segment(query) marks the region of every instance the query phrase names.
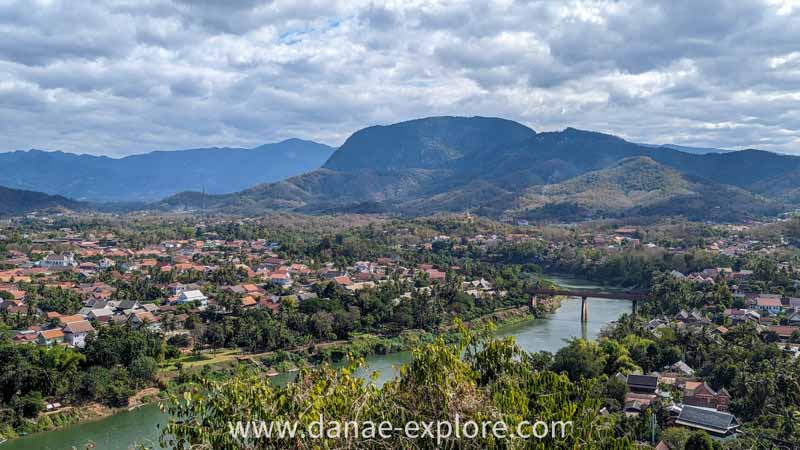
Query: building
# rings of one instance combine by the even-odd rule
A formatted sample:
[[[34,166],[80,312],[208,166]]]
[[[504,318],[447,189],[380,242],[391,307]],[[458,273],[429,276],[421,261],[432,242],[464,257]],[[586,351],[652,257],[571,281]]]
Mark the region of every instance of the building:
[[[687,427],[706,431],[715,436],[721,437],[730,435],[735,433],[740,424],[733,415],[725,412],[718,411],[714,409],[685,405],[682,409],[675,423]]]
[[[780,297],[774,296],[760,296],[756,298],[756,308],[762,311],[767,311],[773,314],[777,314],[782,311],[783,307]]]
[[[63,254],[51,254],[49,255],[39,262],[40,267],[47,268],[66,268],[75,266],[76,264],[73,254],[69,253]]]
[[[731,398],[727,391],[723,388],[718,392],[711,388],[706,382],[696,381],[687,381],[684,386],[683,397],[684,403],[688,405],[715,409],[721,411],[727,411]]]
[[[642,393],[655,393],[658,387],[658,382],[659,378],[656,376],[641,375],[629,374],[626,379],[626,383],[631,392]]]
[[[177,304],[196,304],[199,309],[203,309],[207,308],[208,300],[206,296],[199,290],[188,290],[181,293],[178,297],[176,301]]]
[[[66,342],[76,348],[84,348],[86,337],[91,333],[95,331],[90,322],[86,320],[71,322],[64,327],[63,331],[64,337]]]
[[[270,282],[279,286],[288,287],[292,285],[292,280],[291,275],[287,272],[276,272],[269,275]]]
[[[140,311],[132,314],[131,317],[131,323],[134,327],[139,328],[144,327],[152,331],[160,331],[161,329],[160,317],[154,315],[150,312],[144,311]]]
[[[63,342],[65,337],[63,331],[57,328],[52,330],[41,331],[37,339],[37,343],[41,345],[50,346],[59,344]]]

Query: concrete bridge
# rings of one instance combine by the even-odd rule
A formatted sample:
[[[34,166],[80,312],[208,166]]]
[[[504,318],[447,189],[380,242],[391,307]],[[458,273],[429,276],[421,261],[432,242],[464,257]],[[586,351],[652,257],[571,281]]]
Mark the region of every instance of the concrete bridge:
[[[536,306],[536,300],[537,296],[555,296],[578,297],[582,299],[581,308],[581,323],[588,322],[588,305],[587,298],[616,299],[628,300],[632,302],[632,314],[636,314],[638,302],[647,298],[647,294],[643,292],[615,292],[595,290],[556,289],[533,289],[531,292],[532,296],[531,303],[532,308]]]

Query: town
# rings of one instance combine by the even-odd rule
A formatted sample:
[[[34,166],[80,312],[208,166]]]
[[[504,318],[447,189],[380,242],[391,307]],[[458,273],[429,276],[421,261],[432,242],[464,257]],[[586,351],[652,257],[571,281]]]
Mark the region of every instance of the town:
[[[353,351],[365,355],[405,350],[447,330],[453,320],[505,320],[527,316],[544,317],[559,307],[561,298],[537,298],[529,292],[537,286],[551,286],[542,273],[569,273],[627,289],[649,290],[649,299],[636,312],[608,325],[597,341],[574,340],[544,356],[543,369],[565,372],[573,379],[605,377],[608,393],[599,415],[620,415],[638,441],[651,441],[649,424],[637,433],[634,423],[658,415],[659,448],[676,448],[680,430],[701,431],[726,443],[756,436],[749,423],[762,412],[750,410],[748,418],[737,414],[747,395],[764,397],[764,393],[742,393],[737,374],[747,372],[728,360],[714,361],[703,355],[715,348],[735,349],[741,339],[757,337],[765,352],[774,349],[796,373],[800,351],[800,263],[795,223],[791,219],[745,226],[674,223],[645,225],[541,226],[496,222],[464,215],[442,216],[426,219],[277,217],[257,219],[182,216],[118,218],[34,215],[3,221],[0,233],[0,313],[11,349],[40,349],[32,365],[60,347],[74,355],[71,366],[52,369],[72,374],[75,383],[47,383],[38,379],[3,382],[3,400],[15,412],[7,418],[6,433],[25,429],[22,419],[61,414],[92,401],[117,408],[140,404],[142,389],[152,394],[199,373],[253,363],[266,378],[341,359]],[[594,368],[575,359],[580,352],[590,352],[606,366]],[[139,348],[129,348],[134,337],[146,343]],[[409,345],[408,331],[420,332]]]

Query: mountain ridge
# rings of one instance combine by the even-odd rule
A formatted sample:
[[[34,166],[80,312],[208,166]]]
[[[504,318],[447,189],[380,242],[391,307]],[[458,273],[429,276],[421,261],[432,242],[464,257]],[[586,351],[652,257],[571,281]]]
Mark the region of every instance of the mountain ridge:
[[[88,203],[75,201],[59,195],[50,195],[39,192],[25,190],[13,189],[6,187],[0,185],[0,216],[15,215],[25,214],[30,212],[50,209],[63,210],[80,211],[92,209]]]
[[[659,214],[663,211],[678,214],[682,211],[698,216],[707,197],[709,207],[719,209],[712,216],[743,220],[776,211],[778,203],[764,199],[770,185],[760,185],[766,174],[784,179],[783,193],[800,187],[800,158],[755,150],[719,153],[693,154],[666,147],[649,147],[629,142],[614,135],[568,127],[561,131],[537,133],[524,125],[498,118],[441,116],[361,129],[352,134],[321,169],[274,183],[257,185],[237,193],[206,197],[210,210],[224,212],[247,213],[275,210],[291,210],[308,213],[365,210],[414,215],[445,211],[473,210],[487,215],[504,216],[520,212],[520,200],[534,187],[553,186],[595,171],[603,171],[629,158],[647,158],[650,169],[668,178],[679,174],[681,183],[664,185],[664,201],[638,201],[612,196],[594,214]],[[167,198],[156,206],[160,208],[194,208],[191,196]],[[728,196],[739,203],[726,205],[719,196]],[[694,205],[693,209],[681,209],[678,199]],[[590,210],[566,197],[567,204]],[[547,210],[558,210],[551,201]],[[645,170],[640,164],[632,170]],[[511,132],[497,133],[497,128]]]
[[[195,189],[213,193],[226,193],[239,191],[256,184],[277,181],[319,168],[333,152],[333,148],[316,142],[297,139],[288,139],[277,143],[265,144],[252,148],[216,147],[167,151],[155,151],[118,158],[53,151],[31,150],[0,153],[0,166],[6,170],[0,171],[0,185],[98,202],[117,201],[154,201],[185,190]]]

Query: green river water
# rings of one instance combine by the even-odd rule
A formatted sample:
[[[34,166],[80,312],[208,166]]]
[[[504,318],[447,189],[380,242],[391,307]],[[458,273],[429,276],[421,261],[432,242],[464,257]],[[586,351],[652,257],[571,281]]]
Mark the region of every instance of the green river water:
[[[93,442],[97,450],[126,450],[137,444],[145,444],[156,449],[161,426],[167,418],[159,411],[157,404],[150,404],[133,411],[121,413],[95,421],[76,424],[59,430],[41,433],[0,444],[0,450],[54,450],[83,449],[88,442]],[[594,338],[607,323],[615,320],[624,313],[631,311],[631,303],[625,300],[595,299],[589,303],[589,322],[583,326],[580,321],[580,299],[566,299],[559,310],[545,319],[534,319],[500,329],[497,333],[501,336],[514,335],[519,346],[528,352],[545,351],[555,352],[562,347],[567,339],[574,337]],[[364,376],[373,371],[380,371],[379,385],[397,375],[397,367],[410,359],[408,352],[386,355],[378,355],[367,358],[368,369],[361,372]],[[549,277],[564,287],[579,288],[589,288],[597,286],[582,280],[559,277]],[[284,382],[289,378],[286,374],[275,378],[275,382]]]

